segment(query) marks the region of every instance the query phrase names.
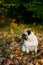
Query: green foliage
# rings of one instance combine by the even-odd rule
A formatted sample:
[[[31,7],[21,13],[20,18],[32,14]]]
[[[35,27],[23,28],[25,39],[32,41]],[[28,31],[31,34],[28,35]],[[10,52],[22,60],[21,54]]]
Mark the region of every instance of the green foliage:
[[[28,23],[31,22],[31,24],[33,20],[33,22],[37,22],[36,21],[40,23],[43,21],[43,3],[42,5],[43,1],[43,0],[1,0],[0,3],[0,7],[1,11],[4,11],[10,18],[10,15],[13,19],[13,17],[16,18],[14,17],[18,18],[19,22],[22,23],[20,22],[24,22],[27,23],[24,21],[28,20],[26,21],[30,21]],[[32,13],[31,14],[31,12],[32,12]],[[34,12],[34,13],[33,14],[33,12]],[[30,18],[30,16],[31,16],[31,17]],[[26,18],[26,19],[25,20],[25,18]],[[39,21],[40,19],[40,22]]]
[[[0,26],[3,27],[8,26],[11,22],[11,18],[6,18],[2,21],[0,21]]]

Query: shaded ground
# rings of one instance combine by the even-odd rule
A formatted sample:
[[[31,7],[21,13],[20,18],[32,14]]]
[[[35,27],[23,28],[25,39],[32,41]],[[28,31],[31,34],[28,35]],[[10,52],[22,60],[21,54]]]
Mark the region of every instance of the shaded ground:
[[[19,27],[17,27],[3,30],[3,32],[1,29],[0,34],[0,65],[43,65],[43,27],[42,26],[38,27],[40,26],[36,27],[30,27],[28,28],[28,25],[27,28],[25,28],[27,27],[22,25]],[[24,29],[28,29],[32,30],[37,36],[39,41],[38,52],[35,56],[34,52],[30,52],[28,55],[27,53],[22,51],[21,49],[22,45],[21,40],[22,42],[21,34],[22,36],[22,32]],[[22,27],[22,28],[21,29],[21,27]]]

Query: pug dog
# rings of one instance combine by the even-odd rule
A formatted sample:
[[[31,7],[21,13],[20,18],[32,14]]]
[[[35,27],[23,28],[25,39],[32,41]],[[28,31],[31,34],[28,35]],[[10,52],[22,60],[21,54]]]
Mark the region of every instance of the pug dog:
[[[29,51],[35,51],[35,54],[37,54],[38,46],[38,41],[37,37],[32,31],[28,30],[24,30],[22,33],[23,43],[22,47],[22,51],[25,52],[29,53]]]

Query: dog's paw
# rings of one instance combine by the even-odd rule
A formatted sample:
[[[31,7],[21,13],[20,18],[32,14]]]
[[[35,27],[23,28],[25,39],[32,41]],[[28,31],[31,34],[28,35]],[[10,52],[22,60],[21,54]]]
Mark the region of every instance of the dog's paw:
[[[26,49],[26,52],[29,53],[29,51],[30,50]]]

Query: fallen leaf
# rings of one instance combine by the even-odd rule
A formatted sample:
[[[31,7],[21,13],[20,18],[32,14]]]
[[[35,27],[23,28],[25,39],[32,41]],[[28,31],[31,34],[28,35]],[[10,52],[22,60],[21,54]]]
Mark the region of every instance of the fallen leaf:
[[[43,58],[42,58],[38,60],[39,62],[43,64]]]

